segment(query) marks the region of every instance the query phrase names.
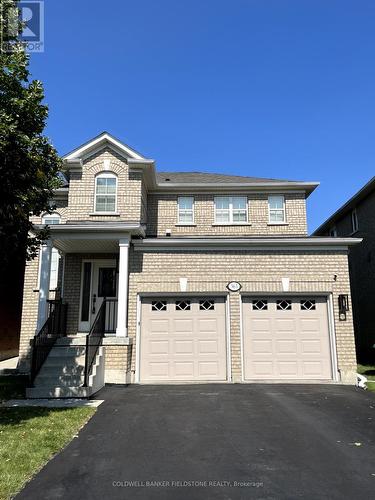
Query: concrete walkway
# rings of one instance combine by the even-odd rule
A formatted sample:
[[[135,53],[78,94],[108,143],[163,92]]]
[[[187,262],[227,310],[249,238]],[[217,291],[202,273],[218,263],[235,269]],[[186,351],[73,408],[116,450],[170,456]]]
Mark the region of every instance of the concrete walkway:
[[[79,435],[36,476],[16,498],[21,499],[155,499],[286,499],[333,500],[373,498],[375,489],[375,395],[352,387],[329,385],[229,385],[147,386],[113,387],[104,389],[97,397],[106,400]]]

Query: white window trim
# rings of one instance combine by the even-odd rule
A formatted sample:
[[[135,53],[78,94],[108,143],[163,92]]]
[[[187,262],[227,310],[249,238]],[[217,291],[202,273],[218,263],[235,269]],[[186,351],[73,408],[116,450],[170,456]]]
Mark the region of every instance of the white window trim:
[[[357,213],[356,208],[354,208],[351,213],[351,218],[352,234],[356,233],[359,229],[358,217]]]
[[[331,227],[329,236],[330,235],[332,237],[337,237],[337,230],[336,226],[332,226],[334,227]]]
[[[107,171],[99,173],[95,177],[95,181],[94,204],[94,209],[92,214],[89,215],[119,215],[117,211],[118,195],[118,176],[113,172]],[[97,191],[97,179],[99,179],[100,178],[113,178],[116,180],[115,199],[115,207],[114,211],[98,211],[96,208],[96,203],[98,194]]]
[[[61,220],[61,217],[59,213],[55,212],[51,213],[47,213],[43,214],[42,219],[42,224],[49,225],[50,225],[47,221],[46,223],[46,219],[57,219],[59,220],[58,224],[60,224]]]
[[[286,211],[285,196],[281,194],[276,194],[272,195],[268,195],[268,225],[287,225],[288,223],[286,219]],[[273,197],[281,197],[283,200],[283,209],[282,207],[283,213],[283,221],[271,221],[271,212],[277,210],[282,210],[280,209],[271,209],[270,204],[270,199]]]
[[[194,196],[186,195],[187,196],[182,195],[178,196],[177,203],[177,210],[178,214],[177,219],[177,225],[182,226],[192,226],[196,225],[195,222],[195,200]],[[191,208],[192,216],[192,221],[190,222],[185,222],[180,220],[180,199],[183,198],[191,198],[192,200],[192,210]],[[186,212],[190,212],[191,211],[187,209],[183,209],[185,213]]]
[[[225,196],[217,195],[214,199],[214,221],[213,226],[241,225],[250,225],[249,220],[249,201],[247,196],[236,195],[230,196]],[[239,209],[241,210],[245,210],[246,214],[246,221],[233,221],[233,198],[241,198],[245,199],[246,203],[245,209]],[[217,221],[217,211],[216,202],[218,198],[229,198],[229,221],[223,222],[225,221]]]

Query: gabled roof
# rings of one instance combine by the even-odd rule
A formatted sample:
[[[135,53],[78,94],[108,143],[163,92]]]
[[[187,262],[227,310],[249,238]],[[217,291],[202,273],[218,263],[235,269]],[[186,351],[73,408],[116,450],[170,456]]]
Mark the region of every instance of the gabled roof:
[[[84,159],[94,154],[107,145],[125,157],[128,164],[133,168],[141,168],[145,173],[145,179],[149,190],[170,191],[187,190],[192,189],[200,191],[219,190],[223,191],[235,189],[244,191],[248,189],[259,190],[264,188],[271,191],[284,190],[299,190],[305,192],[307,197],[318,186],[318,182],[295,181],[233,175],[217,174],[205,172],[155,172],[153,160],[146,158],[107,132],[103,132],[97,136],[64,156],[66,170],[81,169]]]
[[[343,217],[352,210],[364,199],[372,192],[375,191],[375,177],[373,177],[356,193],[330,217],[314,231],[313,235],[318,235],[324,232],[334,225],[337,221]]]
[[[100,134],[77,148],[67,154],[63,158],[68,161],[82,158],[91,154],[107,145],[111,145],[110,146],[126,156],[137,160],[141,160],[146,159],[142,155],[112,135],[105,131]]]

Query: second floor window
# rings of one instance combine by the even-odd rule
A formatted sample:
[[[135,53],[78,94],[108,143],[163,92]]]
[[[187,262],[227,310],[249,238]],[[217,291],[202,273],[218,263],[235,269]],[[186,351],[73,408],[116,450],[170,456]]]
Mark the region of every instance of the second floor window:
[[[221,197],[215,197],[215,222],[221,224],[219,223],[229,224],[242,223],[246,223],[248,220],[247,201],[247,197],[239,196],[229,197],[225,196],[225,197],[219,196]]]
[[[337,237],[337,230],[335,226],[334,226],[330,229],[329,234],[332,237]]]
[[[356,208],[355,210],[354,208],[351,214],[352,230],[353,233],[359,230],[358,218]]]
[[[117,196],[117,178],[114,174],[108,173],[102,173],[97,176],[95,182],[95,212],[116,212]]]
[[[269,211],[269,223],[274,224],[286,223],[285,206],[285,201],[284,196],[280,195],[273,195],[268,197]]]
[[[189,224],[194,223],[194,198],[190,196],[182,196],[178,198],[178,223],[183,224]]]

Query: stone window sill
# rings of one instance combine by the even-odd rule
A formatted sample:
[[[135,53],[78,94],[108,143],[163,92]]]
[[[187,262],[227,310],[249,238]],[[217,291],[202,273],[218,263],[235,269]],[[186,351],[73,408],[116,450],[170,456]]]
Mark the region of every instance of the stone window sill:
[[[176,226],[174,227],[195,227],[198,225],[194,223],[178,223],[174,225]]]
[[[116,212],[93,212],[88,215],[92,216],[120,216],[120,213]]]
[[[271,222],[273,223],[269,223],[266,225],[271,226],[287,226],[290,224],[286,222]]]
[[[212,226],[251,226],[252,224],[248,222],[237,222],[239,223],[233,222],[229,222],[231,223],[213,223]]]

